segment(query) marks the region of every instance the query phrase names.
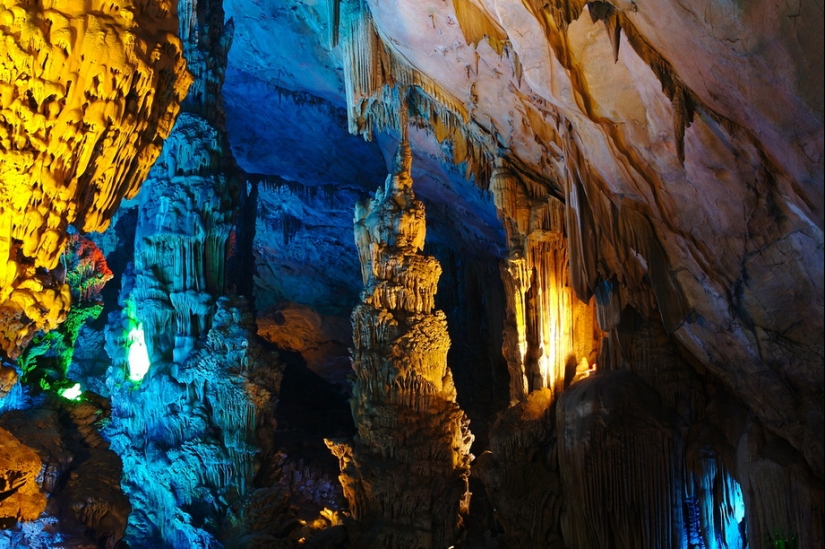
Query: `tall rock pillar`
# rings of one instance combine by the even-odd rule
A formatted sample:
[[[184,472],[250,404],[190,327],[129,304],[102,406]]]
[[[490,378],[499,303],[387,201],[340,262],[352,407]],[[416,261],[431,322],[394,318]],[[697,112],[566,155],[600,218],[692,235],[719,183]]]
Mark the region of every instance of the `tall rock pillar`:
[[[445,315],[440,311],[433,312],[436,286],[442,270],[435,258],[422,254],[426,231],[424,205],[414,197],[410,172],[411,154],[406,139],[400,145],[393,171],[374,198],[356,207],[355,230],[365,288],[352,314],[355,347],[353,365],[356,376],[351,403],[357,432],[352,443],[326,442],[341,462],[341,479],[352,515],[359,524],[357,547],[389,549],[445,548],[454,544],[469,503],[468,477],[472,437],[468,428],[469,421],[456,402],[456,391],[446,359],[450,343]]]
[[[224,123],[221,90],[232,33],[231,22],[224,23],[223,0],[180,1],[179,5],[180,31],[187,63],[195,78],[176,124],[141,193],[136,230],[134,268],[125,274],[121,297],[124,313],[111,324],[106,347],[114,362],[107,379],[114,417],[106,433],[124,463],[123,489],[133,504],[125,539],[134,547],[159,547],[173,549],[233,547],[252,542],[270,524],[249,524],[250,517],[258,516],[250,503],[264,475],[271,452],[275,402],[280,386],[282,364],[276,355],[261,347],[247,301],[235,294],[227,274],[238,201],[245,187],[230,150]]]

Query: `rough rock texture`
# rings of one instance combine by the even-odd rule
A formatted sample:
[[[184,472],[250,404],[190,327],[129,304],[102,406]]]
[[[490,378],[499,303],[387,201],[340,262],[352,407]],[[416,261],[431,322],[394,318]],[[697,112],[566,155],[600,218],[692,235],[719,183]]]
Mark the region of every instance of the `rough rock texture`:
[[[663,547],[679,547],[684,528],[680,511],[682,501],[681,484],[673,480],[679,477],[682,467],[679,440],[674,437],[672,421],[658,403],[658,399],[652,389],[628,371],[621,370],[591,377],[576,384],[562,394],[557,415],[560,474],[569,509],[565,520],[566,540],[571,546],[583,548],[611,547],[634,548]]]
[[[123,487],[134,507],[125,539],[134,546],[174,548],[202,547],[207,548],[264,543],[279,522],[260,518],[285,512],[280,490],[271,495],[273,481],[265,464],[273,449],[274,413],[283,368],[276,354],[261,347],[246,299],[235,294],[235,280],[227,280],[232,256],[243,248],[235,222],[236,209],[242,206],[247,191],[227,146],[220,92],[231,35],[231,24],[225,25],[221,1],[180,4],[181,36],[187,61],[195,79],[181,114],[139,197],[133,270],[124,275],[120,302],[124,309],[111,315],[106,348],[113,361],[106,380],[113,406],[113,420],[106,434],[124,461]],[[136,358],[142,353],[147,371],[136,371]],[[272,507],[252,510],[266,500]]]
[[[444,314],[432,311],[440,267],[434,258],[422,254],[426,229],[423,204],[414,197],[410,175],[411,153],[406,139],[400,145],[393,172],[373,199],[355,209],[356,239],[360,255],[365,290],[352,315],[355,350],[353,368],[357,377],[353,388],[352,411],[358,431],[352,443],[327,442],[340,461],[342,485],[358,527],[351,537],[356,547],[393,548],[431,548],[451,546],[458,537],[462,514],[467,514],[470,448],[473,438],[468,429],[469,421],[455,402],[456,392],[446,361],[449,342]]]
[[[370,79],[354,80],[355,120],[382,122],[388,109],[373,99],[384,81],[417,82],[434,106],[427,112],[437,134],[440,122],[453,119],[453,148],[471,163],[504,154],[523,179],[536,181],[565,199],[572,285],[581,297],[589,297],[603,283],[610,284],[620,311],[626,305],[662,316],[665,326],[772,430],[801,452],[818,477],[822,477],[823,375],[823,236],[823,138],[822,71],[809,72],[822,63],[822,12],[813,1],[790,7],[766,1],[736,7],[709,2],[684,9],[676,1],[654,6],[624,3],[464,1],[454,3],[394,1],[368,2],[376,38],[353,40],[354,66],[367,64]]]
[[[37,466],[32,478],[36,491],[27,496],[27,502],[38,508],[33,514],[17,516],[17,520],[28,521],[15,523],[14,516],[0,535],[0,547],[35,549],[50,547],[95,548],[113,549],[123,537],[131,507],[120,489],[121,461],[99,434],[99,429],[108,419],[108,405],[96,395],[86,393],[87,399],[76,402],[53,398],[25,410],[7,411],[0,420],[4,444],[15,441],[36,459]],[[19,487],[7,501],[15,503],[15,497],[24,494],[26,487]],[[21,457],[16,468],[26,465],[27,461]]]
[[[491,438],[485,471],[491,501],[506,501],[505,537],[524,535],[518,543],[554,543],[559,528],[567,546],[723,546],[822,545],[823,419],[823,15],[821,3],[727,2],[536,0],[371,0],[254,2],[226,0],[241,37],[229,53],[220,10],[182,1],[182,36],[205,47],[188,52],[198,77],[179,136],[172,137],[144,210],[135,276],[125,276],[128,291],[137,276],[155,364],[147,381],[200,356],[225,279],[259,300],[259,312],[285,300],[334,316],[354,306],[359,286],[349,213],[358,193],[373,188],[395,143],[400,118],[409,113],[417,196],[428,204],[429,243],[481,260],[484,273],[504,255],[504,301],[498,282],[476,298],[501,307],[448,306],[451,339],[490,356],[477,362],[484,373],[454,369],[459,403],[483,417],[482,398],[500,410],[502,393],[515,404]],[[32,227],[44,227],[42,241],[16,240],[10,227],[7,247],[31,276],[73,217],[84,224],[118,200],[68,168],[66,208],[31,179],[2,203],[4,224],[42,196],[46,213],[25,217]],[[37,132],[42,119],[33,115],[16,136],[56,180],[36,139],[46,140],[60,159],[82,149],[93,156],[109,150],[106,138],[53,144],[61,131]],[[61,56],[50,44],[23,43],[38,32],[37,7],[16,6],[0,18],[1,33],[22,21],[35,21],[7,35],[1,47]],[[61,100],[25,94],[41,82],[1,75],[0,83],[13,83],[14,112],[3,102],[3,118],[56,108]],[[232,524],[277,524],[282,534],[292,523],[283,489],[256,495],[268,504]],[[55,323],[67,301],[51,270],[43,280],[8,287],[43,284],[42,298],[20,294],[35,312],[35,298],[57,306],[36,311],[41,325]],[[235,180],[219,104],[225,58],[229,60],[226,93],[229,137],[240,165],[262,175]],[[558,453],[565,503],[556,522],[552,458],[540,459],[555,437],[570,443]],[[516,488],[529,483],[531,500],[551,502],[529,526],[510,511],[521,505]],[[483,329],[487,324],[449,315],[508,313],[503,346]],[[16,371],[3,365],[4,411],[26,401]],[[8,338],[30,337],[17,303],[0,316]],[[445,286],[457,297],[468,280],[450,254],[430,250],[455,279]],[[88,163],[102,174],[127,174],[135,153],[128,146],[113,162]],[[79,106],[112,79],[89,75],[88,86],[64,90]],[[520,427],[515,418],[531,402],[529,390],[548,387],[532,397],[548,405]],[[506,385],[493,373],[502,347],[513,378]],[[69,21],[109,19],[108,4]],[[355,472],[357,445],[339,452]],[[131,49],[95,48],[101,60]],[[453,347],[449,364],[475,360]],[[392,300],[397,295],[381,286],[371,299]],[[587,305],[576,318],[573,294],[597,306]],[[343,527],[333,526],[326,541],[337,545]],[[72,137],[91,131],[93,111]],[[597,361],[599,375],[576,382]],[[2,194],[11,165],[2,157]],[[632,487],[617,484],[623,474],[639,481]],[[226,250],[231,265],[224,275],[220,254]],[[376,468],[395,461],[383,457],[368,462]],[[611,494],[629,502],[625,509],[608,499]],[[556,431],[546,427],[556,405]],[[361,396],[381,387],[362,383]],[[122,353],[111,376],[122,375]],[[600,377],[622,382],[602,388]],[[91,24],[78,40],[102,28]],[[31,64],[33,73],[56,65]],[[54,116],[79,117],[70,108]],[[345,128],[375,141],[345,135]]]
[[[322,315],[307,306],[294,303],[285,303],[259,316],[257,323],[259,336],[277,345],[279,349],[299,352],[306,362],[307,367],[331,383],[343,389],[349,387],[347,378],[351,372],[350,358],[348,342],[352,342],[352,328],[350,323],[339,317]]]
[[[498,418],[490,430],[490,451],[482,453],[473,464],[472,475],[481,479],[496,511],[496,520],[503,526],[505,547],[559,549],[567,547],[562,537],[561,520],[564,498],[559,472],[555,433],[555,408],[554,393],[548,387],[532,391],[525,400],[511,407]]]
[[[38,333],[25,348],[17,360],[17,365],[21,371],[23,382],[38,389],[58,391],[64,390],[86,380],[71,376],[70,370],[76,348],[84,346],[78,343],[79,334],[85,326],[99,317],[103,309],[102,288],[114,277],[98,247],[90,240],[77,234],[69,236],[61,261],[63,277],[69,288],[73,303],[64,322],[52,331]],[[103,345],[95,347],[98,354]]]
[[[281,373],[277,355],[262,349],[256,339],[251,316],[243,298],[220,298],[210,319],[211,328],[184,362],[156,361],[146,378],[139,382],[130,381],[126,375],[124,345],[110,342],[114,363],[108,378],[113,408],[112,422],[105,433],[124,462],[123,487],[134,507],[126,538],[131,544],[174,548],[222,546],[219,541],[243,534],[255,537],[243,524],[247,499],[256,499],[255,475],[273,449],[274,411]]]
[[[569,251],[564,218],[564,205],[541,186],[527,186],[499,159],[490,179],[490,187],[507,232],[509,253],[502,263],[501,270],[507,301],[503,351],[510,373],[510,397],[512,402],[523,400],[530,391],[548,387],[556,395],[572,382],[575,377],[594,367],[599,354],[603,334],[597,325],[595,300],[584,303],[578,298],[570,281]]]
[[[45,508],[46,499],[36,481],[42,467],[42,463],[38,455],[29,447],[23,444],[5,429],[0,429],[0,477],[2,500],[0,504],[0,517],[5,527],[9,522],[14,523],[20,520],[35,520]]]
[[[85,231],[103,230],[124,196],[134,196],[160,150],[161,142],[169,133],[190,80],[176,35],[177,21],[171,3],[165,0],[135,3],[130,0],[32,3],[8,0],[0,5],[0,184],[0,352],[13,358],[38,329],[52,329],[65,318],[69,305],[69,291],[59,275],[58,261],[66,243],[69,224]]]

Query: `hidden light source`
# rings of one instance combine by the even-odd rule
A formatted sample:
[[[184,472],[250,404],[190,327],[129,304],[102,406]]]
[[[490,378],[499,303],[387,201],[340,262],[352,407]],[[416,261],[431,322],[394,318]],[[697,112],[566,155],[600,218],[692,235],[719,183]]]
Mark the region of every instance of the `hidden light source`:
[[[132,381],[141,381],[150,368],[150,362],[147,348],[144,336],[144,331],[141,325],[138,324],[133,327],[128,336],[128,340],[130,344],[128,353],[129,377]]]
[[[61,389],[58,392],[60,396],[69,400],[79,400],[82,393],[81,387],[80,383],[75,383],[73,386]]]

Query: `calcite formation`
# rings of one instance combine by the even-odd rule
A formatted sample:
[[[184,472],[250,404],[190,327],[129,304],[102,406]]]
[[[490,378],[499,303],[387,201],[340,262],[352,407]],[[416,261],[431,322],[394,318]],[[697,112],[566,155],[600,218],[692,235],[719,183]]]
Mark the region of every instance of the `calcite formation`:
[[[360,96],[375,97],[372,84],[414,73],[429,99],[439,104],[422,116],[441,139],[441,120],[463,120],[460,133],[449,138],[447,152],[481,146],[481,162],[502,156],[521,174],[564,200],[571,285],[583,300],[594,294],[607,305],[602,330],[609,331],[623,308],[630,306],[649,316],[660,316],[666,328],[729,390],[743,399],[768,429],[792,443],[820,479],[823,473],[822,402],[823,260],[823,140],[821,71],[807,77],[820,62],[822,13],[813,2],[803,2],[798,9],[763,1],[733,8],[708,1],[686,10],[677,2],[650,5],[577,1],[529,2],[466,1],[453,3],[394,1],[369,3],[369,22],[379,41],[361,40],[354,66],[373,76],[353,79],[358,119],[381,119],[382,110]],[[403,59],[415,73],[399,71],[392,59]]]
[[[503,526],[505,546],[529,549],[562,549],[566,546],[561,527],[561,517],[565,502],[558,462],[558,453],[555,432],[555,393],[547,387],[532,391],[523,401],[512,406],[497,418],[490,431],[490,450],[481,454],[473,464],[472,475],[481,479],[495,510],[495,519]]]
[[[156,361],[139,387],[124,378],[123,351],[111,350],[116,359],[109,378],[114,418],[105,433],[124,462],[123,488],[135,508],[128,521],[127,540],[139,546],[159,545],[172,548],[213,547],[230,535],[255,537],[242,527],[248,502],[260,498],[254,480],[264,458],[271,454],[274,411],[281,375],[277,356],[262,349],[257,341],[250,313],[244,300],[236,296],[219,298],[210,318],[210,329],[183,363]]]
[[[225,24],[221,1],[180,3],[180,32],[187,61],[195,80],[174,128],[139,197],[133,268],[124,275],[120,301],[124,310],[111,316],[106,348],[114,362],[106,377],[115,417],[106,433],[124,462],[123,487],[134,507],[125,537],[131,545],[179,548],[231,545],[271,535],[264,526],[246,523],[267,510],[253,511],[247,507],[268,498],[255,490],[270,488],[254,483],[273,450],[274,412],[283,367],[276,354],[261,348],[246,298],[238,296],[227,280],[229,256],[235,249],[231,240],[241,189],[241,177],[228,148],[221,106],[220,88],[231,38],[231,23]],[[144,368],[135,371],[137,360]]]
[[[0,501],[0,519],[4,524],[13,523],[19,520],[35,520],[45,508],[46,498],[36,481],[41,472],[42,462],[38,455],[30,448],[21,442],[5,429],[0,428],[0,493],[3,497]]]
[[[103,230],[124,197],[134,196],[160,151],[162,140],[170,133],[182,99],[191,81],[181,49],[173,3],[166,0],[139,2],[128,0],[82,2],[78,1],[32,3],[7,0],[0,5],[0,216],[0,351],[13,358],[38,329],[51,330],[64,319],[70,303],[69,291],[59,273],[59,258],[66,244],[67,228],[71,225],[83,231]]]
[[[33,548],[67,546],[113,548],[122,539],[131,507],[120,489],[121,461],[99,434],[100,425],[108,419],[108,405],[101,399],[90,396],[89,400],[77,401],[52,399],[24,410],[6,411],[0,418],[0,441],[12,445],[16,442],[36,459],[36,472],[31,476],[36,492],[22,487],[12,494],[11,503],[25,497],[25,503],[39,510],[24,516],[12,517],[0,534],[0,546]],[[23,453],[18,455],[17,465],[1,464],[0,469],[10,474],[29,463]]]
[[[141,200],[135,254],[120,254],[125,314],[113,314],[107,344],[113,358],[107,381],[92,385],[112,399],[111,439],[124,458],[125,486],[135,508],[126,537],[132,546],[287,546],[296,531],[306,546],[429,547],[722,548],[819,547],[823,545],[823,251],[823,14],[821,2],[506,0],[358,0],[256,2],[225,0],[234,23],[225,22],[220,0],[180,1],[180,36],[196,81]],[[0,220],[0,278],[0,355],[13,355],[36,329],[57,324],[69,303],[57,259],[66,227],[101,227],[168,125],[183,61],[171,33],[174,7],[156,0],[128,10],[124,1],[92,3],[14,4],[0,13]],[[331,355],[325,316],[347,314],[359,297],[358,258],[363,268],[364,297],[353,314],[355,371],[352,410],[359,430],[353,441],[332,443],[351,510],[341,525],[331,512],[298,528],[287,492],[320,486],[275,479],[288,468],[274,456],[272,411],[282,365],[259,345],[244,301],[224,294],[255,295],[260,332],[318,364]],[[407,147],[385,187],[357,213],[358,250],[350,243],[350,205],[383,171],[408,115],[418,197],[428,203],[428,248],[446,271],[434,301],[439,263],[422,253],[424,212],[411,191]],[[13,364],[0,366],[2,418],[24,419],[15,440],[37,449],[25,426],[40,426],[40,412],[14,412],[32,404]],[[86,503],[51,493],[49,504],[78,505],[81,528],[120,535],[123,508],[79,490]],[[467,517],[468,536],[460,540],[460,517],[466,513],[470,434],[456,400],[472,419],[482,453],[470,481],[487,491],[477,504],[498,521]],[[0,545],[19,546],[60,527],[48,510],[40,519],[0,532]],[[87,454],[78,446],[43,459],[45,493],[70,471],[66,456]],[[141,375],[127,374],[127,356],[145,356]],[[230,153],[230,144],[241,165],[261,174],[243,178]],[[228,52],[233,23],[242,37]],[[1,504],[18,508],[17,491]],[[354,146],[355,134],[374,141]]]
[[[260,315],[257,320],[258,335],[284,350],[298,352],[306,362],[308,368],[331,383],[344,387],[348,386],[347,376],[351,373],[350,360],[348,346],[344,343],[352,340],[351,326],[346,320],[339,317],[320,315],[307,306],[294,303],[283,303],[280,307],[274,308]]]
[[[440,267],[434,258],[422,254],[426,231],[424,206],[414,196],[410,172],[411,154],[406,139],[400,144],[392,172],[374,198],[356,209],[355,222],[364,286],[361,303],[352,311],[355,379],[351,409],[358,431],[352,443],[327,442],[341,464],[341,481],[354,519],[360,524],[351,537],[356,546],[368,548],[431,548],[451,546],[457,538],[462,514],[466,514],[469,498],[467,483],[472,437],[468,429],[469,421],[455,402],[456,392],[446,361],[449,341],[444,313],[432,311]]]
[[[69,287],[72,300],[72,305],[64,322],[52,331],[38,334],[33,338],[18,359],[17,364],[23,375],[24,382],[40,389],[60,390],[72,386],[76,380],[72,380],[68,375],[80,331],[88,323],[98,318],[103,309],[103,301],[100,293],[105,285],[113,276],[99,248],[90,240],[76,233],[69,237],[61,262],[63,277]]]
[[[547,387],[557,395],[579,375],[596,368],[603,335],[596,321],[596,302],[592,297],[586,304],[579,298],[571,281],[564,203],[549,194],[547,188],[521,178],[499,158],[491,175],[490,187],[508,238],[508,256],[502,261],[501,270],[507,302],[503,351],[510,373],[510,395],[513,402],[523,400],[530,391]]]
[[[652,389],[627,370],[622,370],[594,376],[576,384],[563,394],[558,405],[557,418],[559,443],[558,454],[561,479],[569,510],[565,518],[566,541],[574,547],[591,548],[617,546],[626,548],[679,547],[685,530],[681,512],[682,488],[677,480],[682,470],[681,454],[667,410],[662,409]]]

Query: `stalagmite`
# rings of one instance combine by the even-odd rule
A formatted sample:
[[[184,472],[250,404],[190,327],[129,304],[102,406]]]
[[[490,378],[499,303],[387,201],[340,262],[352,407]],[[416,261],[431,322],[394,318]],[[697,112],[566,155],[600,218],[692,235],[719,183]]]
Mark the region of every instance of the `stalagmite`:
[[[59,277],[58,261],[65,245],[69,225],[84,231],[104,230],[123,198],[134,196],[160,150],[160,141],[169,134],[190,81],[177,37],[175,12],[167,0],[137,3],[130,0],[47,2],[30,3],[7,0],[0,4],[0,249],[0,352],[14,358],[37,330],[51,330],[65,318],[70,300],[68,288]]]
[[[531,392],[524,401],[512,406],[497,419],[490,431],[490,451],[484,452],[473,466],[472,475],[481,479],[496,510],[496,519],[502,524],[506,546],[523,549],[562,549],[566,546],[562,538],[561,517],[564,500],[558,466],[557,445],[555,434],[555,401],[551,389],[543,388]]]
[[[405,139],[400,145],[392,172],[372,199],[356,208],[355,223],[356,242],[361,256],[365,290],[352,315],[354,348],[353,366],[357,378],[353,387],[352,412],[358,431],[352,442],[326,442],[340,462],[342,486],[358,525],[354,546],[379,549],[449,548],[457,538],[469,501],[468,485],[469,451],[473,438],[468,429],[468,420],[456,403],[456,391],[445,359],[450,345],[444,313],[431,311],[441,269],[436,259],[421,254],[426,230],[423,204],[414,197],[410,172],[411,152]]]

